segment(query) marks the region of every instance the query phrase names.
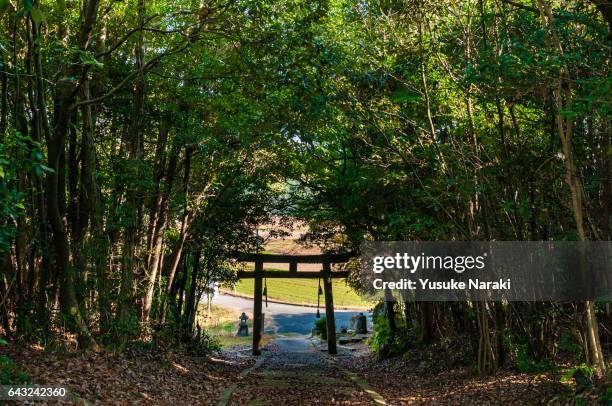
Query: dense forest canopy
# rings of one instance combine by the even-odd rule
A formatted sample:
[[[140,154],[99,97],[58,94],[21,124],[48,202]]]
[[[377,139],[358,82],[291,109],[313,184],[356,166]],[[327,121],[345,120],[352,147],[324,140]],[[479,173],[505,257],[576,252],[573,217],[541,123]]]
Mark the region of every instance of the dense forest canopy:
[[[612,7],[606,0],[578,1],[554,0],[379,1],[145,0],[0,0],[0,319],[5,336],[46,343],[48,337],[71,332],[82,349],[108,343],[122,344],[164,328],[193,337],[197,304],[211,281],[230,281],[236,276],[232,253],[257,249],[255,227],[279,216],[304,220],[311,225],[310,241],[329,251],[357,251],[361,242],[372,240],[610,240],[612,198],[610,74]],[[605,303],[477,303],[404,303],[379,306],[385,352],[399,350],[413,336],[426,343],[469,331],[480,373],[490,372],[503,365],[511,348],[521,348],[535,360],[553,358],[566,338],[582,348],[581,354],[599,376],[605,372],[604,346],[612,340],[611,317]]]

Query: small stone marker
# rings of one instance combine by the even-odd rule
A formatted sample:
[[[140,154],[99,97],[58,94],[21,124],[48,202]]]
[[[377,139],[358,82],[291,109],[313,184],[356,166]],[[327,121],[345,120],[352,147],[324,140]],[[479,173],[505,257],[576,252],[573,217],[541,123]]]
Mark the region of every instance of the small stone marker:
[[[249,319],[247,315],[243,312],[241,316],[240,317],[240,322],[238,331],[236,335],[239,336],[249,336],[247,320]]]
[[[356,334],[367,334],[367,320],[366,316],[362,313],[358,313],[360,314],[357,317],[356,326],[355,330]]]

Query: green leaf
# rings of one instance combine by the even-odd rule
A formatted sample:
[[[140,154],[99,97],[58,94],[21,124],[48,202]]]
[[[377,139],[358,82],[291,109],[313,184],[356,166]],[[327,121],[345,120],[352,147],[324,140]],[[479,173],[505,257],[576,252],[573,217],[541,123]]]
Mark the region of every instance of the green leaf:
[[[33,21],[34,21],[36,25],[40,25],[41,22],[45,21],[45,13],[42,11],[37,7],[36,7],[32,9],[30,13]]]
[[[82,52],[80,55],[80,59],[83,64],[88,65],[99,67],[104,67],[103,63],[100,62],[96,60],[94,56],[90,53],[86,52]]]
[[[32,154],[32,158],[37,161],[41,161],[43,158],[43,157],[42,153],[38,150],[33,150],[31,156]]]
[[[39,164],[38,167],[43,171],[49,173],[55,173],[55,171],[54,169],[42,164]]]
[[[407,90],[403,88],[402,88],[392,93],[394,94],[391,95],[392,100],[397,103],[412,102],[420,101],[422,99],[421,98],[418,94],[412,93]]]
[[[31,0],[23,0],[23,6],[24,10],[29,11],[31,11],[33,7],[33,1]]]

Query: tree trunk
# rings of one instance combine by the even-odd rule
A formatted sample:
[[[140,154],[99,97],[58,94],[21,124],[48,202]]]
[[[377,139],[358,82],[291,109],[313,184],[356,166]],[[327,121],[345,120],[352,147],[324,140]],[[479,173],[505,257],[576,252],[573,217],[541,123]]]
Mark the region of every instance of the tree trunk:
[[[135,69],[139,72],[136,78],[133,91],[133,109],[129,132],[129,145],[128,157],[131,167],[131,173],[128,182],[126,202],[128,217],[125,221],[123,250],[122,255],[122,275],[119,304],[119,321],[123,328],[119,338],[121,342],[125,342],[129,333],[135,326],[134,322],[136,318],[136,290],[135,277],[140,273],[138,259],[139,237],[142,225],[140,209],[143,201],[138,185],[140,173],[139,169],[143,155],[143,127],[145,96],[145,88],[143,67],[144,63],[144,37],[141,30],[136,37],[136,44],[134,49],[135,63]],[[138,0],[138,20],[141,25],[144,20],[145,8],[144,0]]]
[[[389,325],[390,330],[392,334],[393,335],[397,334],[398,330],[396,319],[396,315],[395,306],[396,302],[390,301],[386,301],[385,304],[385,308],[386,312],[385,312]]]
[[[571,197],[571,207],[578,235],[580,241],[586,241],[587,237],[584,224],[583,209],[583,187],[574,162],[573,152],[573,116],[564,116],[564,111],[571,110],[572,106],[572,93],[570,76],[566,66],[562,66],[557,85],[553,93],[556,116],[556,129],[560,138],[564,157],[565,175]],[[603,377],[606,370],[605,360],[600,341],[598,323],[595,312],[595,304],[593,300],[589,300],[584,303],[584,313],[586,329],[586,340],[588,359],[594,369],[596,377]],[[549,38],[555,50],[562,56],[564,52],[561,42],[555,30],[553,13],[547,0],[538,0],[538,6],[543,23],[547,28]]]
[[[421,319],[420,324],[421,336],[421,340],[425,343],[431,343],[434,339],[434,308],[432,302],[425,301],[421,303]]]
[[[148,275],[145,296],[143,302],[143,323],[148,323],[151,311],[157,277],[161,264],[164,232],[167,224],[168,208],[169,201],[174,181],[179,151],[178,145],[172,152],[169,161],[165,183],[157,211],[157,220],[154,226],[154,232],[152,240],[152,252],[148,270]]]
[[[3,143],[4,139],[4,135],[7,128],[9,108],[8,107],[8,75],[6,71],[6,64],[4,56],[4,52],[0,51],[0,66],[2,66],[2,70],[0,72],[0,143]]]
[[[186,333],[193,334],[194,328],[195,317],[197,310],[196,294],[197,282],[199,274],[200,268],[201,248],[197,247],[193,255],[193,266],[191,274],[191,278],[189,288],[189,292],[187,298],[185,309],[186,309]]]
[[[154,160],[156,167],[155,174],[155,190],[151,200],[150,217],[147,235],[147,268],[150,272],[153,253],[154,238],[157,227],[159,216],[159,211],[163,195],[160,187],[165,175],[166,157],[166,147],[169,130],[169,126],[166,120],[163,120],[160,127],[156,144],[156,151]]]
[[[183,216],[178,240],[175,244],[171,256],[171,260],[164,265],[168,264],[164,273],[167,277],[166,292],[166,296],[161,302],[159,320],[162,325],[165,321],[167,306],[167,302],[172,290],[174,279],[178,265],[182,256],[184,244],[187,238],[190,225],[192,219],[189,207],[189,184],[191,165],[191,160],[194,149],[192,146],[186,147],[183,183],[183,192],[184,196],[183,209]]]
[[[87,67],[82,65],[78,57],[69,68],[67,77],[61,79],[57,85],[53,125],[53,134],[48,143],[48,166],[53,171],[47,174],[47,186],[46,193],[49,221],[53,233],[52,240],[54,250],[56,274],[60,289],[60,301],[63,311],[70,321],[69,326],[77,333],[80,346],[85,348],[96,344],[89,332],[86,322],[83,318],[76,296],[74,270],[69,264],[69,244],[68,237],[63,221],[65,207],[64,180],[61,175],[64,153],[65,141],[74,108],[73,105],[80,86],[78,79],[86,75]],[[79,34],[78,47],[83,51],[87,50],[94,25],[97,19],[99,0],[89,0],[83,7],[83,15]]]
[[[498,366],[495,356],[495,347],[491,338],[491,334],[489,325],[488,304],[486,301],[476,301],[474,304],[474,309],[476,316],[478,335],[479,341],[478,345],[477,364],[478,371],[480,375],[487,375],[495,372]]]

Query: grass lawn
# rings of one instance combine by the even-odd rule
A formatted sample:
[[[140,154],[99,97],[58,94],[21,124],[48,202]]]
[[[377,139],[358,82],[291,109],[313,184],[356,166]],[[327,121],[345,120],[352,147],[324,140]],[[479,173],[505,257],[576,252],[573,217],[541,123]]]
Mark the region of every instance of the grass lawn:
[[[236,337],[236,333],[238,329],[238,320],[240,313],[235,310],[213,305],[211,313],[211,318],[205,317],[206,313],[205,305],[200,305],[200,319],[201,324],[208,333],[219,341],[221,347],[226,348],[237,346],[252,346],[252,316],[248,322],[250,335],[247,337]],[[261,344],[263,346],[269,342],[273,337],[268,334],[263,334]]]
[[[301,304],[317,304],[318,279],[283,279],[269,278],[267,281],[267,291],[269,299],[290,303]],[[336,306],[369,308],[372,304],[363,300],[341,279],[334,279],[332,287],[334,304]],[[253,279],[243,279],[238,281],[235,287],[235,292],[246,295],[253,296],[254,288]],[[324,295],[322,294],[320,298],[322,308],[324,308]],[[266,271],[278,271],[273,269],[266,269]],[[320,286],[324,287],[322,281]],[[231,288],[226,288],[226,290],[231,290]]]
[[[237,337],[236,334],[238,327],[238,322],[227,321],[217,326],[207,329],[207,332],[218,340],[222,348],[228,348],[236,346],[252,346],[252,321],[249,325],[249,336],[245,337]],[[262,337],[261,346],[265,345],[269,341],[264,333]]]

